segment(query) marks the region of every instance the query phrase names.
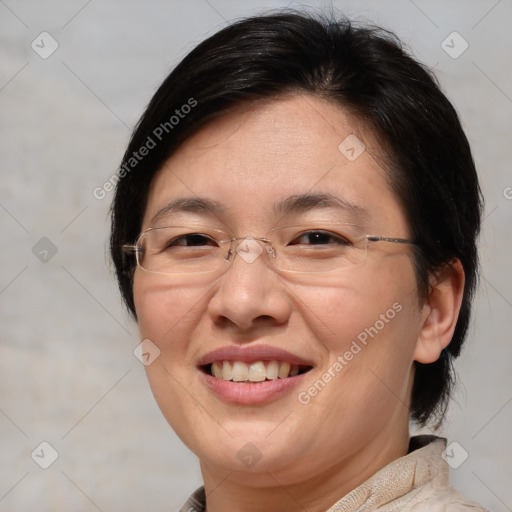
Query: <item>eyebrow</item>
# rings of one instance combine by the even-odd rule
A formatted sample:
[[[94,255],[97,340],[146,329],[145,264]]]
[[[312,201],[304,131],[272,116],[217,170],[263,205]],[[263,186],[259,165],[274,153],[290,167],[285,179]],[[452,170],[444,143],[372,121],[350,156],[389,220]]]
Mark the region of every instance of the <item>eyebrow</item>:
[[[158,220],[167,215],[180,212],[203,213],[207,213],[211,215],[218,216],[222,215],[225,211],[225,209],[220,202],[208,198],[200,197],[186,197],[176,199],[170,202],[156,213],[151,220],[151,224],[153,224]]]
[[[290,214],[299,213],[303,213],[318,209],[335,208],[344,210],[350,213],[357,218],[364,218],[368,217],[368,212],[363,208],[331,194],[325,193],[306,193],[304,194],[293,195],[283,199],[276,203],[273,208],[276,214],[285,216]],[[182,212],[201,213],[219,217],[226,213],[227,208],[219,202],[215,200],[203,197],[186,197],[182,198],[178,198],[170,202],[156,213],[151,220],[152,225],[157,221],[170,214]]]
[[[358,218],[365,218],[369,216],[368,212],[360,206],[351,203],[346,200],[328,193],[308,193],[304,194],[290,196],[278,202],[274,208],[277,214],[286,215],[293,213],[302,213],[317,209],[332,208],[343,209]]]

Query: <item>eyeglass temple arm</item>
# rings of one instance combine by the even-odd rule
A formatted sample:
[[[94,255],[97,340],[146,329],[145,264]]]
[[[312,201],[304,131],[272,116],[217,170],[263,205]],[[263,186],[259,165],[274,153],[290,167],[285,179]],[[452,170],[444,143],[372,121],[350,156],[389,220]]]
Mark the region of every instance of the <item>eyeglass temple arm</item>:
[[[375,242],[387,242],[405,244],[415,244],[415,242],[411,240],[400,238],[391,238],[378,236],[368,235],[367,237],[368,241]]]
[[[137,254],[139,251],[136,245],[130,244],[124,244],[121,246],[122,252],[123,267],[126,269],[128,265],[128,256],[130,255]],[[125,273],[127,273],[126,271],[125,269]]]
[[[124,253],[133,253],[137,252],[137,248],[136,245],[130,244],[123,244],[121,247],[121,248]]]

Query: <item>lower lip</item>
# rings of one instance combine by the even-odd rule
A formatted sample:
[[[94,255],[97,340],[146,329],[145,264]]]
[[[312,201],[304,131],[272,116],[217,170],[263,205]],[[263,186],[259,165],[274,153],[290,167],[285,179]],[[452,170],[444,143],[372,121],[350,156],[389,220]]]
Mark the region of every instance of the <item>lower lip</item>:
[[[227,402],[239,404],[250,405],[261,404],[273,401],[291,392],[291,390],[301,383],[308,372],[303,374],[292,377],[251,383],[238,383],[217,378],[202,372],[204,378],[208,387],[222,399]]]

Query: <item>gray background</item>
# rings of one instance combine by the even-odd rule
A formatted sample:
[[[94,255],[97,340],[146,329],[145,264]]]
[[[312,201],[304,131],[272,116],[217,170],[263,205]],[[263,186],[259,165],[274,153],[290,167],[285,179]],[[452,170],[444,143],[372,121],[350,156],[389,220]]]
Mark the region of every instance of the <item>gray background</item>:
[[[1,146],[0,215],[1,237],[0,294],[0,386],[0,511],[175,511],[201,482],[197,461],[173,434],[153,402],[142,366],[132,353],[138,343],[137,328],[123,311],[106,255],[110,193],[100,201],[92,193],[115,172],[133,127],[155,88],[178,61],[201,40],[235,18],[269,8],[305,5],[287,2],[216,0],[166,1],[74,0],[65,2],[0,0],[0,78]],[[441,434],[461,445],[452,445],[454,465],[468,456],[452,474],[454,486],[494,511],[512,510],[512,458],[510,436],[512,413],[511,357],[512,275],[510,268],[512,197],[510,122],[512,114],[512,2],[508,0],[441,1],[403,0],[393,1],[340,1],[332,5],[354,19],[373,21],[394,30],[423,62],[435,69],[443,88],[460,113],[474,152],[486,201],[484,229],[481,241],[483,276],[466,350],[456,365],[461,383]],[[446,53],[441,43],[456,30],[470,46],[456,59]],[[45,52],[51,48],[49,39],[40,40],[45,30],[58,42],[58,49],[45,60],[30,47],[33,40]],[[50,449],[37,446],[47,440],[60,456],[47,470],[36,464],[50,461]],[[446,42],[458,52],[463,41],[451,38]]]

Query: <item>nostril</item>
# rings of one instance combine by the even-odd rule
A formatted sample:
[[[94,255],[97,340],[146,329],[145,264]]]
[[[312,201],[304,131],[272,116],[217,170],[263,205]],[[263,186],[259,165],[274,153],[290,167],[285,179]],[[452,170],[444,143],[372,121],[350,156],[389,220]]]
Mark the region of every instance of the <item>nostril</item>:
[[[257,321],[259,320],[265,322],[265,321],[274,320],[272,316],[270,315],[268,315],[264,314],[266,315],[261,315],[256,318],[255,320]]]

